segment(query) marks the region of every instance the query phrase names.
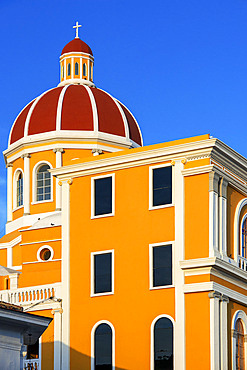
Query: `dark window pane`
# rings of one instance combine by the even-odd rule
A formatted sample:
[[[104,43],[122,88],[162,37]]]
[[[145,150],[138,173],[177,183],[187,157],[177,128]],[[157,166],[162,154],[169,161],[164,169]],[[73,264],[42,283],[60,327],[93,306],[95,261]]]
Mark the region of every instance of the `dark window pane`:
[[[168,167],[157,168],[153,170],[153,206],[157,206],[161,205],[170,204],[172,203],[172,167],[170,166]]]
[[[95,180],[95,215],[101,215],[105,214],[112,213],[112,177],[105,177],[107,178],[103,178]]]
[[[97,328],[95,332],[95,370],[111,370],[112,368],[112,331],[109,325],[105,324],[100,324]]]
[[[153,247],[153,285],[154,287],[167,285],[171,285],[172,283],[172,245],[167,245],[163,246]]]
[[[154,370],[173,370],[173,327],[172,323],[169,319],[165,318],[160,318],[156,323],[154,327]]]
[[[94,255],[94,293],[98,293],[111,292],[112,290],[112,254],[110,253],[103,253],[105,254],[100,254]]]

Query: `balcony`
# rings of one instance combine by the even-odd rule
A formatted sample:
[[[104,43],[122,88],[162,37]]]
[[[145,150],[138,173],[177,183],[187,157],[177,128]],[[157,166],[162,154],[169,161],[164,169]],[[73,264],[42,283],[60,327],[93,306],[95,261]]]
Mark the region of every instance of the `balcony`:
[[[38,359],[28,359],[23,361],[24,369],[27,370],[40,370],[41,368],[40,360]]]
[[[15,289],[3,290],[0,291],[0,301],[2,301],[22,306],[38,303],[49,298],[53,297],[57,298],[61,298],[61,283],[56,283],[52,284],[49,284]]]
[[[247,258],[244,257],[239,255],[238,258],[238,267],[239,267],[245,271],[247,271]]]

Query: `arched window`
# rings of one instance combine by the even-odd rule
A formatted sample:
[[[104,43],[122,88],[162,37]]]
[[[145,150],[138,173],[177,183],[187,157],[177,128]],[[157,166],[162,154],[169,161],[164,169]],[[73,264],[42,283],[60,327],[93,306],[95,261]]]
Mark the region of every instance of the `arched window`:
[[[37,179],[36,194],[36,201],[40,201],[49,200],[51,199],[51,175],[48,171],[49,168],[50,170],[50,166],[46,164],[43,164],[38,168],[36,181]]]
[[[241,319],[238,319],[236,323],[236,327],[235,331],[236,335],[236,370],[244,370],[245,368],[245,360],[244,341],[244,328]]]
[[[71,64],[69,62],[68,67],[68,76],[72,75],[71,74]]]
[[[16,203],[17,207],[19,207],[23,205],[23,176],[22,172],[20,172],[17,179],[16,195],[17,199],[16,197]]]
[[[76,61],[75,66],[75,75],[78,75],[79,73],[79,65]]]
[[[90,61],[89,63],[89,77],[90,81],[92,77],[92,65]]]
[[[64,78],[64,66],[62,66],[62,78]]]
[[[165,317],[161,317],[161,318],[157,320],[154,326],[154,346],[153,370],[173,370],[173,324],[170,319]]]
[[[241,253],[242,257],[247,258],[247,218],[246,216],[242,224],[242,248]]]
[[[94,336],[94,370],[100,370],[102,369],[107,370],[111,370],[113,369],[112,348],[113,344],[112,343],[112,331],[111,327],[107,324],[106,323],[102,323],[96,328]]]
[[[87,66],[85,62],[83,65],[83,76],[86,76],[87,74]]]

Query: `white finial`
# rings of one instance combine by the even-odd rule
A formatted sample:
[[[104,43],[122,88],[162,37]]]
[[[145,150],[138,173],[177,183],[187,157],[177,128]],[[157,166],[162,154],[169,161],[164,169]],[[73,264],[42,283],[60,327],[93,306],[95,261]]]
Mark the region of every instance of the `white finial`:
[[[75,38],[79,38],[78,31],[79,28],[83,26],[79,25],[78,21],[77,21],[75,26],[72,27],[76,29],[76,34]]]

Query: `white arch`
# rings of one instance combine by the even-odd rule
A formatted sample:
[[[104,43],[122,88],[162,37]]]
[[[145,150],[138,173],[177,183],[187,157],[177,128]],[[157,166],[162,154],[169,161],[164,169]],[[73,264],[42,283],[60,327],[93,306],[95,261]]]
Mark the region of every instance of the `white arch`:
[[[235,334],[234,332],[236,328],[236,324],[238,319],[241,319],[243,324],[244,330],[244,335],[246,335],[247,333],[247,316],[245,312],[241,310],[239,310],[234,313],[232,320],[231,328],[232,330],[232,369],[235,370],[236,370],[236,346],[237,346]],[[247,343],[245,340],[244,344],[245,360],[245,369],[247,369]]]
[[[46,164],[52,169],[53,167],[50,162],[46,161],[47,160],[44,160],[37,162],[33,169],[32,176],[32,185],[33,203],[49,202],[53,201],[53,186],[54,188],[53,179],[54,179],[52,175],[51,176],[51,197],[49,200],[37,201],[37,188],[36,184],[37,172],[38,170],[41,166]]]
[[[234,219],[234,259],[237,263],[238,259],[240,243],[240,227],[239,229],[240,223],[240,215],[242,210],[245,205],[247,205],[247,198],[243,198],[238,204],[236,208]]]
[[[21,168],[17,168],[14,173],[13,178],[13,210],[17,208],[17,183],[19,174],[22,173],[23,178],[24,180],[24,173],[22,169]],[[24,205],[22,204],[20,207],[21,207]]]
[[[109,325],[112,331],[112,370],[115,370],[115,329],[111,322],[110,322],[106,320],[100,320],[94,325],[91,331],[91,370],[95,370],[95,363],[94,350],[95,350],[94,346],[94,342],[95,332],[98,326],[102,324],[106,324]]]
[[[174,354],[175,342],[175,334],[174,336],[175,330],[175,320],[169,315],[165,314],[161,314],[154,319],[151,324],[151,338],[150,345],[151,343],[150,358],[150,370],[154,370],[154,327],[157,321],[162,318],[166,318],[170,320],[172,322],[173,326],[173,352]],[[173,368],[174,366],[174,360],[175,356],[173,356]]]

